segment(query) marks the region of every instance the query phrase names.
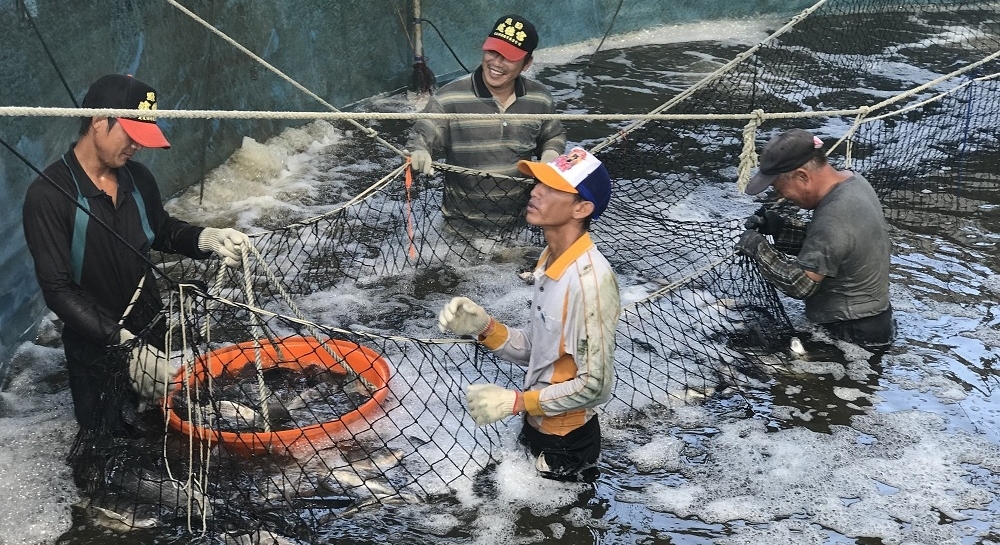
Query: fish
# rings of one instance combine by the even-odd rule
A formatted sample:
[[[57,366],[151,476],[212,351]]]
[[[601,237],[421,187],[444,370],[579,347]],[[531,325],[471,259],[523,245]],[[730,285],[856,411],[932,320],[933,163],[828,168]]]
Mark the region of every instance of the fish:
[[[179,512],[187,513],[199,517],[203,516],[211,518],[213,510],[211,503],[206,495],[201,491],[197,481],[191,481],[190,485],[164,475],[157,475],[145,468],[137,471],[120,471],[113,474],[111,480],[113,484],[117,485],[124,494],[134,498],[137,502],[143,500],[147,503],[172,509]]]
[[[237,402],[225,399],[201,406],[202,420],[204,426],[225,431],[241,432],[246,431],[262,431],[267,429],[267,421],[261,413],[255,409]]]
[[[227,545],[300,545],[300,542],[285,537],[270,531],[262,529],[246,532],[227,532],[219,536],[221,541]]]
[[[81,512],[88,524],[118,533],[126,533],[138,529],[149,529],[163,525],[156,517],[137,517],[132,508],[128,507],[115,510],[97,505],[89,499],[83,499],[72,506]]]

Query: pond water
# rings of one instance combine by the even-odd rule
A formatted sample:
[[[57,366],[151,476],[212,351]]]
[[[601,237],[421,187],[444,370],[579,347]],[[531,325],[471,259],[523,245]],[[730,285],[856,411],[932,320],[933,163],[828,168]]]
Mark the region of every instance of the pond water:
[[[765,544],[1000,544],[1000,372],[997,368],[1000,330],[998,256],[998,170],[995,158],[962,175],[986,185],[974,206],[930,209],[931,214],[958,217],[931,227],[902,213],[907,203],[895,202],[889,218],[893,244],[891,297],[899,328],[898,340],[880,356],[812,334],[799,302],[783,298],[788,316],[802,335],[808,354],[784,368],[766,388],[746,391],[751,406],[722,397],[669,410],[601,416],[606,445],[598,479],[592,484],[565,484],[540,479],[513,446],[516,425],[500,432],[506,448],[488,487],[472,482],[423,505],[388,506],[358,513],[329,530],[331,543],[604,543]],[[0,543],[168,543],[182,539],[165,532],[112,535],[73,519],[69,507],[77,497],[64,457],[76,433],[60,349],[44,342],[22,346],[0,397],[0,498],[5,506],[0,526]],[[348,134],[326,123],[316,123],[263,144],[248,142],[230,163],[210,175],[200,204],[195,190],[169,204],[173,214],[194,221],[236,222],[248,229],[268,228],[321,213],[357,190],[350,181],[399,160],[384,152],[371,153]],[[646,112],[764,36],[773,20],[691,25],[643,35],[590,58],[587,45],[540,52],[531,74],[553,88],[560,111]],[[707,186],[675,213],[742,219],[759,204],[737,193],[731,181]],[[322,297],[310,308],[319,315],[364,319],[364,292],[350,294],[355,304]],[[567,122],[571,142],[589,145],[613,132],[608,124]],[[412,98],[397,98],[380,103],[380,108],[408,111],[419,106]],[[384,122],[378,131],[401,139],[406,123]],[[923,67],[894,66],[899,77],[924,78]]]

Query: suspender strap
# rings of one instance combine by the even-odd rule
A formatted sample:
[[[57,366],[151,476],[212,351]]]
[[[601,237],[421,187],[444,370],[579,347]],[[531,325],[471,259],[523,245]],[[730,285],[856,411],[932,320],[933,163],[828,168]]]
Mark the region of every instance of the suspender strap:
[[[66,160],[65,155],[61,158],[70,173],[76,187],[77,199],[77,206],[74,220],[71,244],[70,262],[73,276],[73,281],[78,284],[81,282],[86,233],[90,217],[90,209],[88,200],[83,196],[77,179],[75,173]]]
[[[73,280],[77,284],[81,284],[83,263],[87,231],[91,215],[89,202],[83,195],[75,173],[68,163],[64,154],[62,161],[69,171],[76,187],[77,199],[77,206],[74,219],[71,243],[70,262]],[[151,245],[155,237],[148,219],[147,209],[140,191],[135,183],[133,175],[126,165],[123,169],[129,176],[133,186],[132,194],[137,206],[141,224],[149,245]]]

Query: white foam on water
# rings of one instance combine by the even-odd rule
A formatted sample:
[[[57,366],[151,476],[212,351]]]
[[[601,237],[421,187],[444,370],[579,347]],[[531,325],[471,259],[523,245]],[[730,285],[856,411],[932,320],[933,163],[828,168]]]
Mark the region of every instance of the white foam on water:
[[[726,45],[750,45],[758,43],[767,37],[775,27],[775,23],[784,24],[776,18],[754,18],[752,19],[727,19],[661,26],[623,34],[608,36],[600,47],[602,51],[621,49],[645,45],[695,42],[705,41],[721,42]],[[589,40],[563,46],[538,49],[533,55],[537,65],[558,65],[567,64],[584,55],[592,54],[600,42],[600,37]]]
[[[775,430],[759,419],[721,420],[703,406],[675,406],[647,441],[628,449],[625,462],[640,472],[669,472],[678,476],[679,485],[655,480],[637,490],[618,492],[615,500],[708,523],[727,524],[731,535],[716,541],[721,544],[771,544],[830,543],[832,531],[853,538],[879,539],[884,543],[971,543],[982,527],[1000,528],[995,506],[1000,472],[1000,413],[983,379],[968,371],[970,362],[982,367],[1000,345],[994,324],[986,323],[982,307],[963,308],[951,295],[973,296],[977,290],[1000,294],[1000,276],[993,271],[964,269],[962,254],[947,261],[924,247],[911,262],[894,256],[893,267],[909,269],[906,286],[894,278],[892,297],[901,331],[900,349],[883,357],[884,376],[880,381],[868,362],[871,354],[853,345],[838,343],[848,362],[801,361],[793,371],[840,381],[829,390],[845,407],[868,398],[877,408],[823,434],[800,426]],[[260,143],[248,138],[228,162],[205,177],[205,200],[199,203],[196,186],[166,204],[170,213],[203,224],[249,228],[284,217],[301,218],[328,211],[351,194],[346,188],[352,172],[381,169],[374,161],[333,157],[353,135],[317,121]],[[0,525],[0,543],[15,545],[52,541],[70,525],[68,508],[77,496],[65,458],[76,431],[68,389],[60,383],[46,392],[42,378],[61,374],[62,350],[23,345],[0,403],[14,412],[0,421],[0,501],[5,506]],[[503,432],[502,459],[496,470],[497,496],[490,500],[475,492],[470,478],[457,481],[453,491],[461,507],[478,513],[470,529],[466,518],[430,505],[419,525],[428,532],[443,536],[456,529],[471,532],[474,543],[528,542],[563,536],[567,527],[621,527],[622,534],[642,520],[606,520],[577,505],[584,486],[542,480],[514,442],[515,425]],[[317,322],[344,327],[368,328],[368,316],[404,311],[424,313],[406,322],[403,333],[419,337],[436,336],[436,312],[449,296],[435,293],[415,306],[392,298],[397,292],[344,283],[335,289],[314,294],[301,303],[306,315]],[[510,270],[498,275],[493,263],[468,268],[454,293],[470,295],[511,326],[526,324],[529,290]],[[738,43],[757,43],[774,22],[754,20],[679,25],[608,39],[603,50],[646,44],[726,39]],[[667,212],[675,220],[742,219],[758,206],[728,185],[705,184]],[[538,65],[564,63],[593,51],[597,41],[536,52]],[[540,515],[563,513],[562,520],[524,534],[517,524],[524,508]],[[888,63],[881,74],[902,81],[921,81],[929,75],[911,66]],[[676,437],[673,428],[713,427],[718,432],[693,446]],[[778,419],[817,420],[815,407],[772,407]],[[809,331],[800,302],[783,300],[795,327]],[[624,286],[622,302],[639,299],[657,286],[638,283]],[[607,440],[624,444],[634,439],[630,430],[609,425],[603,428]],[[834,120],[816,132],[835,138],[850,129],[844,121]],[[470,425],[468,415],[455,414],[436,433]],[[398,367],[400,380],[415,382],[415,370]],[[784,391],[799,393],[803,387],[790,379]],[[944,268],[954,275],[949,282],[933,275]],[[873,380],[882,388],[878,395],[866,394]],[[975,516],[966,523],[941,524],[942,515],[958,522]],[[942,248],[940,240],[930,240],[927,247]],[[462,454],[448,453],[460,467]],[[431,397],[412,395],[407,404]],[[690,456],[689,447],[706,456]]]
[[[39,543],[52,542],[71,527],[70,506],[80,498],[65,459],[77,430],[72,413],[72,404],[68,389],[60,382],[66,375],[60,371],[64,361],[61,348],[46,348],[25,342],[17,351],[12,360],[8,378],[9,382],[0,396],[0,494],[0,504],[3,508],[0,518],[0,541],[6,545],[35,545]]]

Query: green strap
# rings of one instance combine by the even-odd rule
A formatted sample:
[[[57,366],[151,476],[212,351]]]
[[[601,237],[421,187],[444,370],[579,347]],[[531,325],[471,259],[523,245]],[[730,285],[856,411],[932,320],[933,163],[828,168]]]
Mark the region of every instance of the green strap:
[[[77,199],[77,207],[74,220],[74,226],[71,241],[71,247],[70,262],[72,270],[73,280],[75,283],[80,284],[82,275],[83,259],[87,227],[89,223],[90,215],[90,209],[88,200],[83,196],[77,179],[73,170],[68,163],[64,155],[62,159],[70,173],[76,187]]]
[[[73,280],[76,284],[81,284],[87,230],[92,213],[91,213],[88,200],[83,196],[75,173],[66,160],[65,155],[61,158],[70,173],[76,187],[77,199],[77,207],[75,215],[71,246],[70,262],[72,270]],[[128,174],[133,183],[133,189],[132,194],[137,206],[143,231],[150,246],[155,238],[149,222],[146,208],[141,193],[135,183],[132,174],[126,165],[124,169]]]

